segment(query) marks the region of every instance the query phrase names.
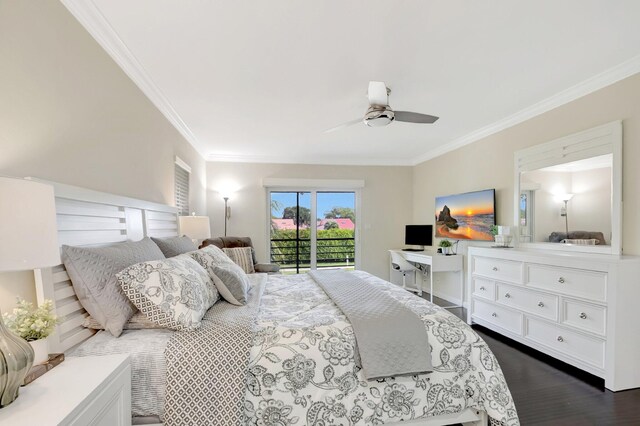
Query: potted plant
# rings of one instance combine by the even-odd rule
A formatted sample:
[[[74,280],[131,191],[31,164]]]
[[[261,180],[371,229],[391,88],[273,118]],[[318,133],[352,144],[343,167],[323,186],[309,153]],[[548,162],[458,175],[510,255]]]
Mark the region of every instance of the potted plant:
[[[439,246],[441,249],[442,254],[446,255],[450,255],[452,251],[452,246],[453,246],[452,242],[447,239],[444,239],[439,242]]]
[[[34,361],[34,365],[42,363],[48,360],[48,352],[47,337],[55,331],[55,326],[59,321],[57,316],[53,314],[53,302],[50,300],[45,300],[39,307],[34,308],[33,304],[22,299],[18,298],[17,306],[11,314],[5,313],[3,316],[6,326],[13,332],[27,341],[32,347],[35,354]]]

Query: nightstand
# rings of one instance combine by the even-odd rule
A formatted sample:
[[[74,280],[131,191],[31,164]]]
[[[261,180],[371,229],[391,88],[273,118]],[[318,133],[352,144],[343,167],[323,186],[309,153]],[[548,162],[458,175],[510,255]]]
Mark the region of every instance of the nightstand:
[[[131,369],[128,355],[109,355],[107,356],[71,357],[30,384],[20,389],[19,397],[10,405],[0,410],[0,425],[75,425],[118,426],[131,425]]]

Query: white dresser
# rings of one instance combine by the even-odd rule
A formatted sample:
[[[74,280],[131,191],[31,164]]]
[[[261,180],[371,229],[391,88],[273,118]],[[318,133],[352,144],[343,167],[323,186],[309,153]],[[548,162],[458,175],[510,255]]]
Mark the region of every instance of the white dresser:
[[[605,379],[605,387],[614,391],[640,387],[640,266],[640,257],[516,249],[481,248],[473,247],[469,249],[468,265],[469,277],[468,285],[470,305],[468,322],[479,324],[568,363]]]

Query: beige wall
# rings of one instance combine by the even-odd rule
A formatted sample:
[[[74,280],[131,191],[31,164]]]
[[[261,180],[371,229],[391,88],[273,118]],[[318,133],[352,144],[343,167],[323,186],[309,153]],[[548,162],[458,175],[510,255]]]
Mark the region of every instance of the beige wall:
[[[640,207],[640,131],[640,73],[522,123],[439,157],[420,164],[413,169],[413,221],[432,221],[435,196],[491,188],[496,188],[497,206],[497,220],[499,224],[513,225],[514,151],[587,129],[619,119],[623,119],[623,197],[624,201],[623,218],[623,245],[625,254],[640,255],[640,224],[638,220],[638,212]],[[442,292],[448,294],[454,291],[445,287]]]
[[[178,155],[192,167],[191,202],[193,209],[204,215],[206,207],[205,176],[205,161],[175,129],[58,0],[34,1],[8,0],[0,3],[0,175],[36,177],[166,204],[174,203],[173,172],[174,155]],[[19,294],[31,300],[34,293],[31,274],[0,274],[0,309],[5,310],[14,305],[15,295]]]
[[[361,225],[362,269],[385,279],[389,277],[388,249],[403,246],[404,226],[411,222],[412,182],[412,167],[339,166],[230,163],[211,162],[207,164],[208,211],[211,218],[213,235],[223,235],[224,225],[224,202],[217,190],[231,183],[238,189],[230,200],[232,216],[228,224],[228,235],[243,236],[251,236],[260,262],[268,260],[267,246],[267,198],[266,191],[262,184],[263,178],[348,179],[364,179],[365,185],[361,192],[362,208]]]

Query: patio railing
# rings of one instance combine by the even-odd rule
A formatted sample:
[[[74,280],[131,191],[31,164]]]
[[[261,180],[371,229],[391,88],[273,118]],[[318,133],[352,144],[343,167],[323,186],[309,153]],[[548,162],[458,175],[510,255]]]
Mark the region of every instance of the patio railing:
[[[281,271],[291,273],[298,273],[310,269],[311,261],[311,239],[295,238],[290,239],[271,239],[270,254],[271,262],[281,265]],[[318,269],[329,268],[353,268],[355,261],[355,238],[351,237],[347,238],[317,238],[316,262]]]

